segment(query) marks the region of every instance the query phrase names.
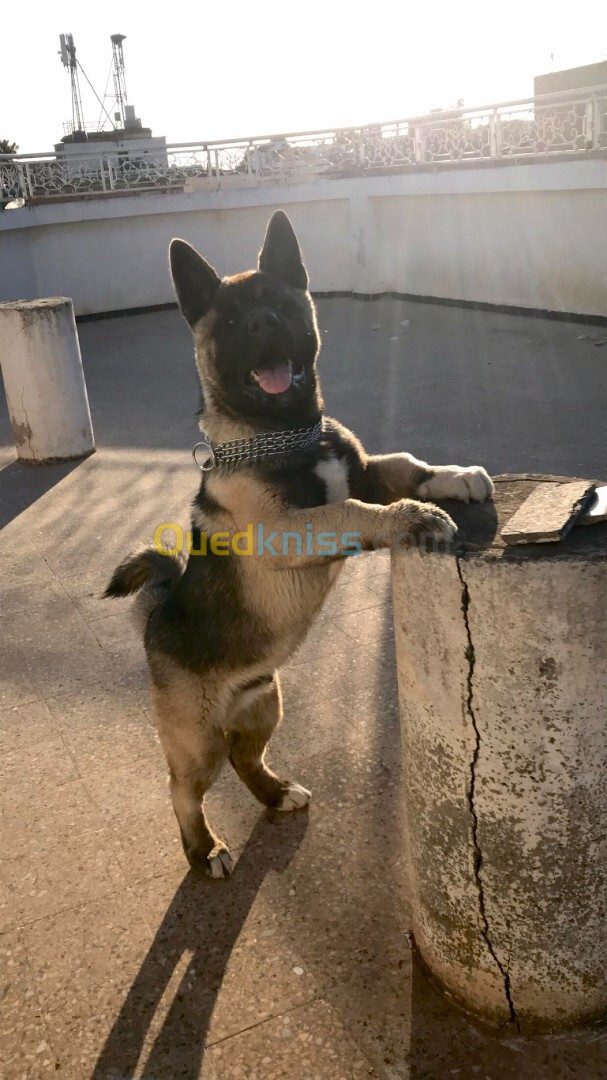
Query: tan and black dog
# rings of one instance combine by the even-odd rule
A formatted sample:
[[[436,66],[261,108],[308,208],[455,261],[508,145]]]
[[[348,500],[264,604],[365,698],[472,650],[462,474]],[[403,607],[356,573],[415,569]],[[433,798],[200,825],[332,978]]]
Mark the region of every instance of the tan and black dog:
[[[316,367],[320,343],[308,279],[296,236],[286,215],[278,210],[269,223],[257,269],[221,280],[213,268],[185,241],[173,240],[170,251],[171,270],[181,310],[192,330],[203,397],[200,423],[205,435],[205,471],[194,503],[190,557],[167,556],[151,548],[130,557],[116,569],[105,595],[122,597],[142,589],[137,604],[145,626],[144,636],[159,734],[168,761],[173,804],[189,864],[217,878],[232,871],[230,852],[205,819],[202,799],[227,759],[260,803],[286,812],[306,806],[311,794],[296,782],[276,776],[263,761],[267,744],[282,715],[279,669],[300,645],[350,553],[425,536],[449,542],[456,528],[446,512],[422,500],[447,497],[482,501],[491,496],[494,485],[482,467],[430,466],[405,453],[369,457],[355,436],[336,421],[325,416]]]

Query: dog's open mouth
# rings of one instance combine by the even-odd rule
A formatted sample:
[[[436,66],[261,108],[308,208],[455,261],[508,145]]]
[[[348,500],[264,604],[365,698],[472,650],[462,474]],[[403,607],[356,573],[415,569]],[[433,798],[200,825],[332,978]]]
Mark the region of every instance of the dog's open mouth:
[[[249,372],[249,380],[251,385],[260,388],[265,394],[279,395],[288,391],[293,385],[297,386],[304,380],[303,368],[296,369],[291,359],[269,367],[261,366]]]

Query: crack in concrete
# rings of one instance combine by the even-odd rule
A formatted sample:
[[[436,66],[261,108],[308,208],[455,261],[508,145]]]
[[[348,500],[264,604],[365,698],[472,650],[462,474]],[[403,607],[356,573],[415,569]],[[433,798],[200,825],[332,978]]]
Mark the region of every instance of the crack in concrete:
[[[460,559],[456,557],[456,566],[462,589],[461,605],[467,640],[465,654],[468,667],[467,674],[465,710],[474,731],[475,741],[474,749],[470,763],[470,779],[467,792],[469,810],[472,821],[472,834],[474,873],[479,903],[479,912],[481,920],[481,932],[487,948],[503,979],[505,996],[509,1012],[509,1021],[520,1033],[520,1028],[512,997],[509,971],[500,961],[492,942],[485,901],[484,887],[481,873],[483,858],[478,836],[479,824],[475,801],[476,791],[476,772],[481,746],[481,736],[474,709],[474,692],[473,681],[476,658],[469,619],[470,595],[469,588],[464,576]]]
[[[32,454],[32,460],[36,461],[36,455],[32,445],[31,438],[33,433],[29,421],[26,408],[24,404],[25,386],[24,387],[21,396],[21,405],[23,413],[25,417],[25,428],[26,436],[31,454]]]

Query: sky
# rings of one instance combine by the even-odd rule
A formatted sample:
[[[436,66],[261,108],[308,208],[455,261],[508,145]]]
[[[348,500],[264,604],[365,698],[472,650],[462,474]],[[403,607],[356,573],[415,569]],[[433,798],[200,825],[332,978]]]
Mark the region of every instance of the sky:
[[[63,122],[71,118],[70,80],[58,57],[59,33],[72,32],[79,60],[99,95],[103,94],[111,59],[110,33],[123,32],[128,98],[145,125],[171,142],[204,140],[328,128],[398,119],[454,104],[462,97],[467,107],[523,97],[532,92],[534,74],[607,59],[607,3],[603,0],[583,0],[577,5],[559,0],[516,0],[512,2],[372,0],[228,0],[211,4],[201,0],[178,0],[160,5],[152,0],[125,0],[115,7],[69,0],[31,0],[22,13],[4,21],[0,137],[18,142],[21,152],[47,151],[63,136]],[[100,109],[84,79],[80,78],[86,120],[97,121]]]

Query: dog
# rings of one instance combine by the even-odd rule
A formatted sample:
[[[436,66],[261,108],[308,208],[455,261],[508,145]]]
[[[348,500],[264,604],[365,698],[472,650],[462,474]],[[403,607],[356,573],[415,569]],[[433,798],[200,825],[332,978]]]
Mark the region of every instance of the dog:
[[[186,242],[176,238],[170,245],[170,266],[179,306],[192,331],[202,392],[201,423],[205,438],[197,447],[203,480],[193,502],[189,554],[169,554],[151,547],[131,556],[116,568],[104,596],[123,597],[138,592],[137,609],[142,620],[155,717],[169,769],[171,796],[187,858],[192,868],[219,879],[230,874],[233,862],[226,843],[215,834],[204,813],[204,797],[227,760],[260,803],[283,812],[297,810],[308,804],[311,792],[292,780],[275,775],[265,762],[266,747],[282,716],[279,670],[303,641],[350,553],[423,537],[442,543],[452,541],[457,528],[446,512],[426,500],[446,498],[483,501],[492,496],[493,484],[483,467],[431,466],[406,453],[368,455],[356,437],[336,420],[325,416],[316,364],[320,346],[315,310],[298,241],[287,215],[279,209],[271,217],[256,268],[222,280],[211,265]]]

